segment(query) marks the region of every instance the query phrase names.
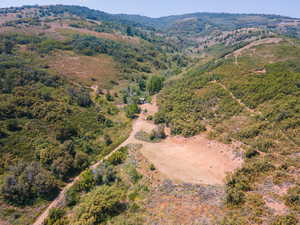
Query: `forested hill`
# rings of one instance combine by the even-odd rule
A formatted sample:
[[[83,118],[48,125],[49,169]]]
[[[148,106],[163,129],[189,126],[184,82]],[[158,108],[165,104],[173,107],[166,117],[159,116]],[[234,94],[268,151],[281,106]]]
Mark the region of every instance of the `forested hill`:
[[[179,24],[184,23],[184,25],[194,29],[193,31],[197,33],[204,34],[213,30],[226,31],[249,27],[267,27],[271,29],[283,27],[287,26],[291,27],[295,27],[299,26],[300,19],[277,15],[253,14],[241,14],[219,13],[209,13],[203,12],[179,15],[165,16],[166,17],[154,18],[139,15],[119,14],[112,14],[101,11],[79,6],[54,5],[52,6],[26,6],[18,8],[10,8],[0,9],[0,12],[16,12],[25,8],[37,8],[44,13],[50,13],[61,14],[68,13],[88,19],[109,22],[114,22],[120,24],[131,25],[141,27],[145,27],[169,32],[173,30],[174,26],[178,26]]]

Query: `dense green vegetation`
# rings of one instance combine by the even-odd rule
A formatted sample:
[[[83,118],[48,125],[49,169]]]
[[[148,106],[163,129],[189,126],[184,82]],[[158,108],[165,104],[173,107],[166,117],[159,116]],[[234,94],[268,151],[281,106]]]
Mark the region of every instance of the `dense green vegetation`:
[[[57,194],[63,183],[89,166],[96,156],[103,154],[104,155],[112,149],[126,137],[125,130],[129,127],[126,119],[121,120],[122,114],[114,105],[103,96],[98,96],[94,99],[90,95],[90,90],[85,87],[73,84],[60,76],[49,71],[43,64],[39,63],[39,57],[47,52],[52,51],[56,48],[70,48],[69,44],[45,39],[19,35],[5,35],[0,38],[1,53],[0,74],[0,131],[1,135],[0,142],[0,152],[1,200],[16,207],[29,206],[34,207],[42,202],[52,200]],[[33,47],[34,54],[27,55],[18,51],[18,44],[29,44]],[[15,218],[15,223],[25,224],[23,214]],[[122,129],[122,134],[118,132]],[[31,223],[28,219],[26,223]]]

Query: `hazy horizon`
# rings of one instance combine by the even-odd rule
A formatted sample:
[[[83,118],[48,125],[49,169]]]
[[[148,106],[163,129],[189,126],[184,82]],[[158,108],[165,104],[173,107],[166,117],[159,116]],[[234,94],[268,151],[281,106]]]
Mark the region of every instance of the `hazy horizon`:
[[[200,12],[219,13],[236,13],[259,14],[274,14],[284,16],[300,18],[300,2],[296,0],[290,0],[284,4],[283,4],[281,0],[266,0],[262,2],[258,0],[254,0],[250,2],[243,2],[236,0],[229,0],[225,2],[217,0],[203,1],[192,0],[180,1],[175,1],[167,0],[163,2],[156,0],[150,1],[152,2],[147,1],[129,0],[125,2],[120,2],[116,0],[111,0],[108,2],[100,2],[96,0],[17,0],[2,0],[0,3],[0,8],[15,6],[32,5],[52,5],[56,4],[73,5],[80,5],[110,13],[119,14],[133,14],[157,18],[158,17]]]

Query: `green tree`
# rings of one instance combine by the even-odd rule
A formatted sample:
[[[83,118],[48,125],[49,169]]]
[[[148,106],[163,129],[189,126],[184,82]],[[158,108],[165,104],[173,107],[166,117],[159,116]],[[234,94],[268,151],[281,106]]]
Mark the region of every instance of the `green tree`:
[[[158,76],[151,76],[147,83],[147,84],[146,88],[149,94],[152,95],[153,95],[159,92],[163,87],[163,78]]]
[[[132,118],[132,119],[136,117],[136,114],[140,113],[140,109],[137,104],[130,104],[132,105],[128,105],[125,109],[126,114],[128,118]]]
[[[32,203],[35,199],[39,197],[47,199],[55,194],[57,190],[57,185],[53,176],[49,172],[42,168],[40,166],[38,163],[32,163],[28,165],[20,163],[15,166],[11,168],[8,175],[4,179],[4,183],[1,189],[1,192],[5,200],[11,203],[18,205],[27,205]]]
[[[134,34],[132,28],[129,26],[128,25],[126,32],[128,36],[133,36]]]
[[[4,44],[4,53],[7,54],[12,54],[12,51],[14,47],[14,43],[10,41],[5,41]]]

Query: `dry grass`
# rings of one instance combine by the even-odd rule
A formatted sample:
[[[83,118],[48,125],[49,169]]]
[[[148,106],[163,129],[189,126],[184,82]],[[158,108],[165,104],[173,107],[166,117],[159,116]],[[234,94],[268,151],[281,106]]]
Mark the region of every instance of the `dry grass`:
[[[94,85],[98,85],[100,88],[104,88],[110,85],[110,81],[117,81],[120,75],[116,64],[111,57],[105,55],[91,56],[87,56],[79,55],[69,51],[58,51],[51,55],[47,57],[46,60],[51,70],[63,75],[75,81],[83,83],[90,86]]]
[[[0,25],[5,23],[9,21],[12,21],[17,20],[16,14],[14,13],[10,13],[5,15],[0,15]]]
[[[88,30],[90,29],[78,28],[70,27],[68,24],[62,23],[61,24],[57,23],[48,23],[51,27],[49,30],[52,32],[56,32],[62,35],[68,35],[66,36],[77,34],[91,35],[99,38],[103,38],[116,41],[129,43],[132,44],[139,44],[139,39],[135,37],[129,37],[124,35],[112,33],[99,32]]]

